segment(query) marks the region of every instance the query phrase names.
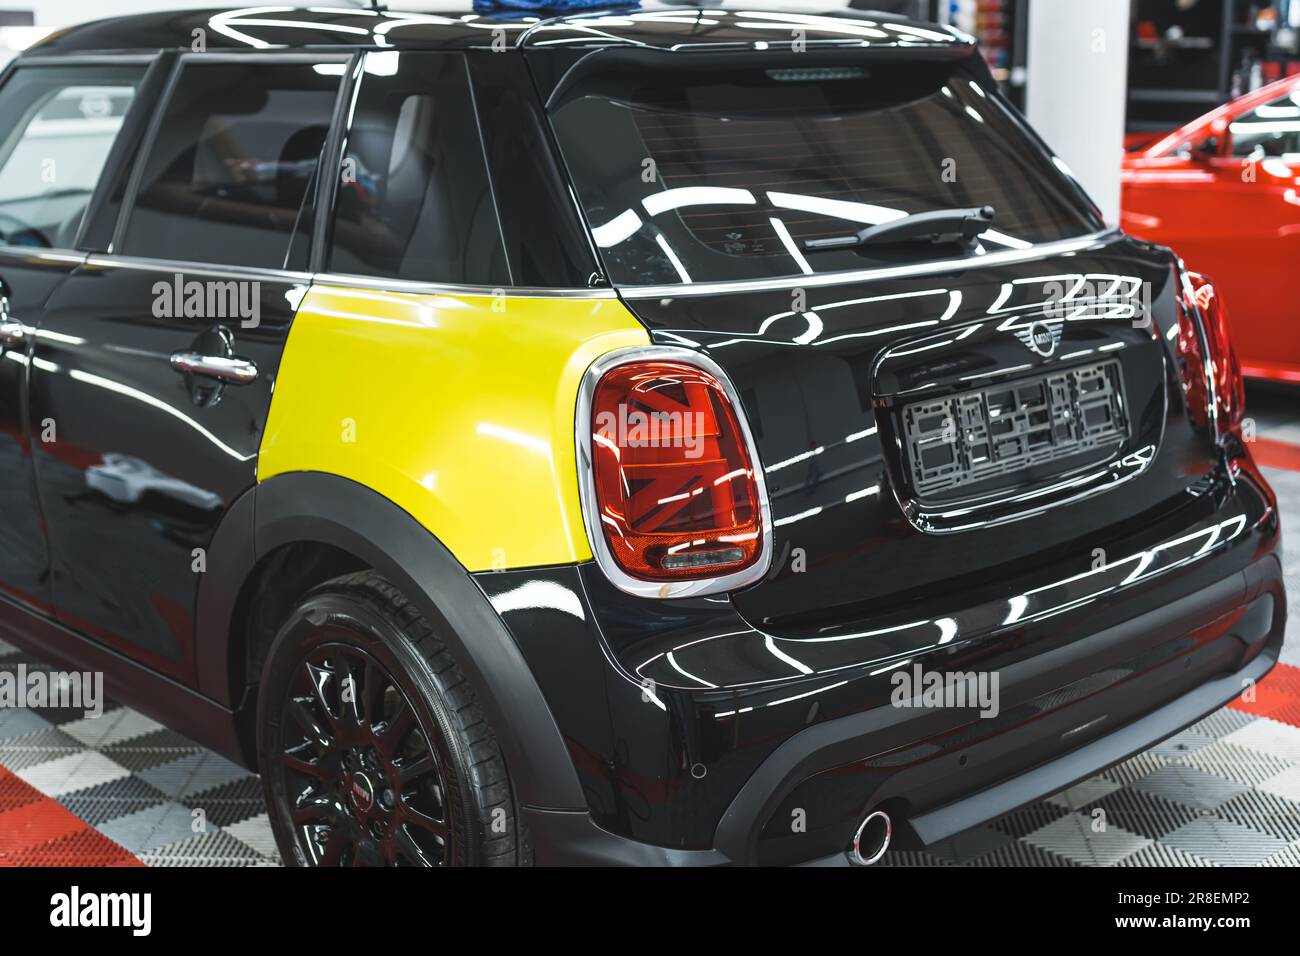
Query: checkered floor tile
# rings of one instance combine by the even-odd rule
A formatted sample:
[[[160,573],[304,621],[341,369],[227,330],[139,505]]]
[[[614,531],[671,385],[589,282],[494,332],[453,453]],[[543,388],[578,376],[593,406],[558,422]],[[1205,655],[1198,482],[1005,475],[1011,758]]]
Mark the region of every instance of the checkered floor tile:
[[[268,866],[280,864],[255,775],[126,707],[109,702],[99,718],[77,712],[39,709],[0,711],[0,865]],[[44,666],[18,650],[0,642],[0,668],[14,670],[24,662],[30,669]]]
[[[1300,669],[1282,664],[1261,684],[1256,702],[1237,702],[1148,751],[1087,781],[922,853],[887,853],[882,865],[1224,866],[1300,866],[1300,720],[1285,721],[1269,715],[1260,699],[1268,686],[1272,703],[1282,712],[1300,705]]]
[[[881,866],[1300,866],[1300,548],[1291,548],[1287,561],[1290,618],[1282,662],[1258,688],[1255,701],[1239,700],[1161,744],[1093,778],[923,852],[887,852]],[[109,704],[98,719],[67,710],[0,709],[0,866],[48,865],[157,866],[264,866],[280,864],[256,776],[128,708]],[[1279,496],[1285,526],[1300,527],[1300,473],[1280,454],[1279,466],[1265,469]],[[1300,420],[1261,416],[1262,435],[1300,438]],[[0,642],[0,670],[44,665]]]

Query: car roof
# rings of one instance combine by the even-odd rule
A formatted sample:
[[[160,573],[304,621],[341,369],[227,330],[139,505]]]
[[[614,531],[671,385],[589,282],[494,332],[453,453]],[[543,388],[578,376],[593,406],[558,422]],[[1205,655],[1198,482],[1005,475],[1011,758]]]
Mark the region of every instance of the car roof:
[[[56,32],[31,47],[23,56],[152,51],[167,49],[191,50],[200,35],[206,50],[282,50],[336,48],[461,49],[481,48],[628,47],[668,50],[789,48],[794,41],[813,47],[955,47],[973,44],[972,39],[953,30],[884,13],[840,9],[819,13],[649,4],[633,9],[615,7],[569,15],[444,13],[339,7],[335,8],[232,7],[145,13],[95,21]]]
[[[1135,154],[1140,157],[1156,157],[1166,154],[1190,138],[1201,134],[1217,120],[1230,119],[1294,90],[1300,89],[1300,73],[1281,78],[1255,90],[1243,94],[1190,121],[1182,126],[1162,136]]]

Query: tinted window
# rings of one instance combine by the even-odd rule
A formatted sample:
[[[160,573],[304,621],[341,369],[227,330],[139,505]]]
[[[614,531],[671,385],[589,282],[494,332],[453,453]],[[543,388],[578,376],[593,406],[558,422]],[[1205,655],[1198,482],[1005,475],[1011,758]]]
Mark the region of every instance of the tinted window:
[[[316,175],[344,69],[342,62],[280,63],[262,61],[207,63],[187,61],[148,155],[138,193],[129,217],[121,252],[138,256],[274,268],[305,268]]]
[[[1279,157],[1300,155],[1300,90],[1296,90],[1237,118],[1230,126],[1232,155],[1239,157],[1249,157],[1253,155]]]
[[[108,155],[146,67],[125,67],[19,68],[0,94],[0,197],[0,242],[15,245],[50,248],[70,248]]]
[[[452,283],[489,285],[508,282],[498,224],[462,55],[387,51],[367,55],[345,148],[327,269],[334,272]]]
[[[553,126],[612,279],[636,284],[745,279],[854,269],[936,253],[883,247],[807,252],[804,240],[852,235],[865,227],[919,212],[988,205],[996,208],[994,227],[980,238],[985,250],[1009,249],[1086,233],[1099,227],[1066,178],[978,79],[958,64],[919,61],[864,67],[732,68],[609,72],[582,80],[553,111]]]

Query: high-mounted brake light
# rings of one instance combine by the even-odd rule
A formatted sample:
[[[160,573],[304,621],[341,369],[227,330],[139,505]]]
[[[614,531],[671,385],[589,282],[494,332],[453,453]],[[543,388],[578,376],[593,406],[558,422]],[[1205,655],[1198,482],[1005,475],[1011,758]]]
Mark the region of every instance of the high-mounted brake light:
[[[738,399],[721,369],[704,356],[678,348],[643,348],[612,353],[596,363],[588,373],[579,404],[577,427],[580,465],[582,469],[584,516],[592,549],[606,574],[622,589],[640,595],[665,597],[733,590],[758,579],[770,561],[769,519],[763,478]]]
[[[1179,356],[1183,363],[1182,380],[1188,407],[1194,426],[1205,427],[1213,417],[1219,436],[1239,432],[1244,416],[1244,381],[1232,342],[1224,303],[1210,280],[1198,273],[1186,273],[1185,293],[1179,309]]]

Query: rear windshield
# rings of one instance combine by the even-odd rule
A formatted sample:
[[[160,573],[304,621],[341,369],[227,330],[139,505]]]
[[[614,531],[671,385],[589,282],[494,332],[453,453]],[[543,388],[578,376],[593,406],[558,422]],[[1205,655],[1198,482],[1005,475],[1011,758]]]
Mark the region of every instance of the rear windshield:
[[[996,217],[970,255],[1084,235],[1100,227],[1078,192],[980,81],[959,63],[918,61],[885,65],[610,70],[584,79],[552,108],[552,120],[562,152],[612,282],[633,285],[762,279],[868,268],[879,264],[963,255],[963,246],[874,244],[869,247],[807,250],[805,240],[851,236],[868,226],[923,212],[990,205]]]

